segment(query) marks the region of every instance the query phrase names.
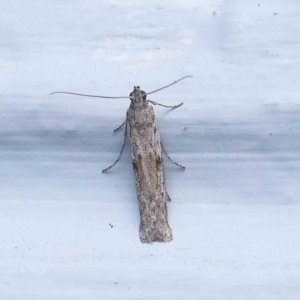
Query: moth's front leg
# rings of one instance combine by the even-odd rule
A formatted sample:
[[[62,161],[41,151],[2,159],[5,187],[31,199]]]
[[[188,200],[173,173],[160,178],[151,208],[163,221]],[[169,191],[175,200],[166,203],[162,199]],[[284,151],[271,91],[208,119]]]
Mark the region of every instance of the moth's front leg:
[[[157,105],[167,108],[175,109],[183,105],[183,103],[177,104],[179,105],[168,106],[161,104],[151,100],[149,100],[147,101],[154,105]]]

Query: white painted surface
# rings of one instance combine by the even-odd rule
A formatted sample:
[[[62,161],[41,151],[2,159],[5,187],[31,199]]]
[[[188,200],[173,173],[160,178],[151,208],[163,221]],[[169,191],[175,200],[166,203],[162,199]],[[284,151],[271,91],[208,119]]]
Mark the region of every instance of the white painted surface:
[[[1,2],[0,23],[0,104],[0,298],[5,300],[28,299],[249,299],[299,299],[300,289],[299,153],[300,115],[299,55],[300,51],[300,7],[297,0],[281,1],[167,1],[32,1]],[[48,93],[57,89],[105,95],[128,95],[135,84],[149,92],[189,73],[196,77],[153,95],[150,99],[170,105],[185,101],[185,107],[171,112],[159,107],[155,108],[162,137],[170,155],[188,168],[183,172],[165,160],[168,189],[173,201],[169,205],[170,222],[175,240],[168,244],[141,245],[138,238],[139,215],[128,144],[120,163],[107,176],[101,173],[117,156],[122,143],[122,133],[112,134],[112,130],[123,121],[130,100],[105,100],[58,95],[50,97]]]

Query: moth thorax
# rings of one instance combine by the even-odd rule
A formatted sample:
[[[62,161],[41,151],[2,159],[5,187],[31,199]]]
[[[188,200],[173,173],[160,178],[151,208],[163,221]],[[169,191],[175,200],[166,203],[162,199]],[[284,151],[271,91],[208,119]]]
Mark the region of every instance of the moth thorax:
[[[129,94],[133,108],[140,108],[144,107],[144,105],[146,101],[146,92],[142,90],[141,90],[139,86],[134,86],[134,90]]]

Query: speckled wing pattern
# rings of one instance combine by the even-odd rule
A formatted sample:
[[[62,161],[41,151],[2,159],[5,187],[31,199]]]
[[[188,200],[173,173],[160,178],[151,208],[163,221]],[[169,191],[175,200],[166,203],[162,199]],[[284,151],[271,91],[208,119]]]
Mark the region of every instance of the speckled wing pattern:
[[[172,232],[168,222],[167,201],[169,198],[166,188],[163,162],[159,131],[156,125],[154,111],[152,105],[148,105],[139,110],[129,109],[127,115],[130,131],[131,148],[137,193],[139,202],[140,216],[140,239],[142,243],[163,242],[167,242],[173,240]]]

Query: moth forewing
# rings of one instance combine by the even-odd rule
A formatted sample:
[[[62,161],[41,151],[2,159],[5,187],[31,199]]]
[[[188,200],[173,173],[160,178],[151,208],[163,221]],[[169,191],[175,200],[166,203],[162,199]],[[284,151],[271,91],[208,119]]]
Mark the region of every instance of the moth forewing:
[[[173,240],[172,232],[168,222],[167,201],[169,198],[166,189],[164,170],[161,145],[159,132],[155,121],[154,108],[145,101],[141,106],[130,105],[127,116],[130,130],[132,161],[135,177],[136,188],[139,202],[140,218],[140,239],[142,243],[163,242],[167,242]]]

